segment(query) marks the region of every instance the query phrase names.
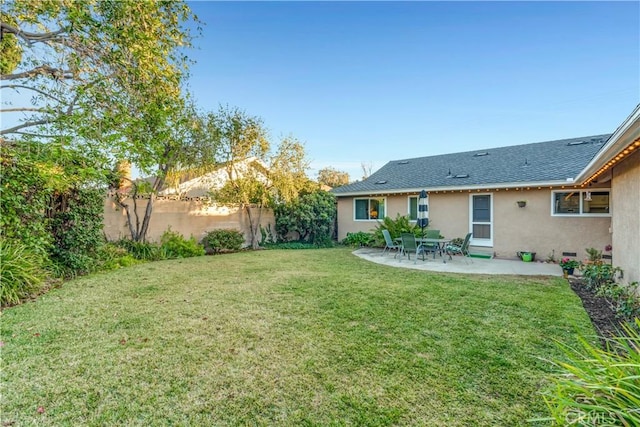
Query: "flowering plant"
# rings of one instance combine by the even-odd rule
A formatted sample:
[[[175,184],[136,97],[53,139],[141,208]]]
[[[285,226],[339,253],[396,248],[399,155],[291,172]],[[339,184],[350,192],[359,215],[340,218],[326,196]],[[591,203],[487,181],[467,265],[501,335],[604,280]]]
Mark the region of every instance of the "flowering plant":
[[[612,245],[608,244],[609,245],[606,245],[604,249],[606,253],[607,252],[611,252],[612,250]]]
[[[559,264],[563,270],[566,269],[576,268],[579,266],[579,262],[577,260],[571,259],[567,257],[568,258],[562,258]]]

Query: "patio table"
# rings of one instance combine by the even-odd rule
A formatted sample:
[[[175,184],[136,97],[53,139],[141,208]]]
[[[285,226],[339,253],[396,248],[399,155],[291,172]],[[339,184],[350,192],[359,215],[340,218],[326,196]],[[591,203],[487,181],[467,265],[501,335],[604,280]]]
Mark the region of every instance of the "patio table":
[[[416,256],[417,257],[421,250],[421,246],[424,244],[434,244],[437,246],[437,250],[440,254],[444,263],[446,263],[446,259],[444,254],[449,255],[449,259],[452,260],[451,254],[446,250],[446,246],[452,241],[452,239],[442,238],[443,239],[425,238],[416,238],[416,242],[419,246],[417,251]],[[401,244],[402,242],[401,238],[397,238],[393,239]],[[434,260],[435,258],[435,250],[434,252]]]

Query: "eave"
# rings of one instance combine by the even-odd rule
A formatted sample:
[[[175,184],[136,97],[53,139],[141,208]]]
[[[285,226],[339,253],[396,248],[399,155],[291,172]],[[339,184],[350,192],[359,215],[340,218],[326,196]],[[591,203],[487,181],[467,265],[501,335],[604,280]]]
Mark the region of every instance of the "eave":
[[[516,191],[539,190],[546,188],[550,189],[557,188],[578,188],[579,186],[571,177],[566,180],[562,181],[543,181],[525,182],[485,184],[462,186],[433,187],[411,188],[382,189],[375,191],[366,190],[334,194],[338,198],[344,197],[365,196],[381,196],[407,194],[416,194],[425,189],[428,193],[455,193],[491,191]]]
[[[630,115],[616,130],[602,148],[576,178],[575,181],[583,187],[594,181],[599,177],[604,175],[618,163],[640,149],[640,103]]]

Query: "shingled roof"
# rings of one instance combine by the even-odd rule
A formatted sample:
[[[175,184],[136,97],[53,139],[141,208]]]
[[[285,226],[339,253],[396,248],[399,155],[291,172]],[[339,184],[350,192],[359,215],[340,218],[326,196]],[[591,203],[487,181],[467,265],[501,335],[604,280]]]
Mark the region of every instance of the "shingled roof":
[[[482,188],[540,184],[549,185],[571,182],[580,173],[608,139],[610,134],[527,144],[424,157],[395,160],[389,162],[365,180],[339,187],[331,190],[337,196],[421,191],[422,190]]]

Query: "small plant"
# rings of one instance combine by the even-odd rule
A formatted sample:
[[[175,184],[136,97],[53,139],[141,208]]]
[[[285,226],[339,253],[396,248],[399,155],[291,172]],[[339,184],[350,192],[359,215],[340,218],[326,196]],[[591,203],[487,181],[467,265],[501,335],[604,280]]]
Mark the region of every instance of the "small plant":
[[[164,232],[161,238],[161,248],[167,259],[180,258],[185,258],[204,255],[205,251],[203,246],[197,243],[196,239],[192,235],[189,239],[185,239],[180,233],[173,231],[170,228]]]
[[[112,243],[107,243],[101,247],[98,253],[97,264],[98,262],[98,270],[112,270],[137,264],[139,264],[141,261],[133,257],[125,248]]]
[[[580,266],[580,262],[576,260],[567,257],[563,258],[562,258],[559,264],[563,270],[568,270],[577,268]]]
[[[369,246],[374,238],[371,233],[364,232],[360,231],[362,232],[348,233],[346,237],[342,243],[346,245],[353,246]]]
[[[224,252],[236,252],[240,250],[245,240],[243,234],[237,230],[229,229],[219,229],[208,232],[202,241],[207,253],[211,253],[216,254]]]
[[[550,263],[554,263],[556,262],[555,255],[555,250],[551,250],[553,251],[547,256],[546,262]]]
[[[592,289],[597,291],[600,287],[614,282],[616,273],[623,272],[619,267],[615,267],[610,264],[598,263],[594,263],[592,264],[584,264],[580,266],[584,282],[588,289]]]
[[[585,250],[588,256],[588,261],[593,262],[595,263],[602,262],[602,251],[600,251],[594,248],[586,248]]]
[[[162,251],[159,245],[151,242],[138,242],[128,239],[121,239],[114,244],[125,249],[135,259],[143,261],[158,261],[166,258],[164,251]]]
[[[635,317],[640,318],[640,299],[637,292],[639,286],[638,282],[634,282],[628,285],[622,285],[614,283],[605,284],[598,289],[597,294],[606,298],[609,302],[615,312],[617,317],[631,322]]]
[[[635,327],[624,325],[623,335],[610,340],[605,350],[581,337],[581,349],[574,349],[561,344],[568,361],[558,361],[554,363],[560,370],[554,379],[556,388],[543,397],[551,413],[551,421],[558,426],[571,425],[590,426],[601,425],[640,426],[640,383],[637,376],[640,368],[640,319],[635,319]]]
[[[19,242],[0,239],[0,305],[17,304],[22,299],[28,296],[33,292],[37,291],[45,278],[45,274],[43,268],[43,259],[33,251],[28,249],[25,245]]]

